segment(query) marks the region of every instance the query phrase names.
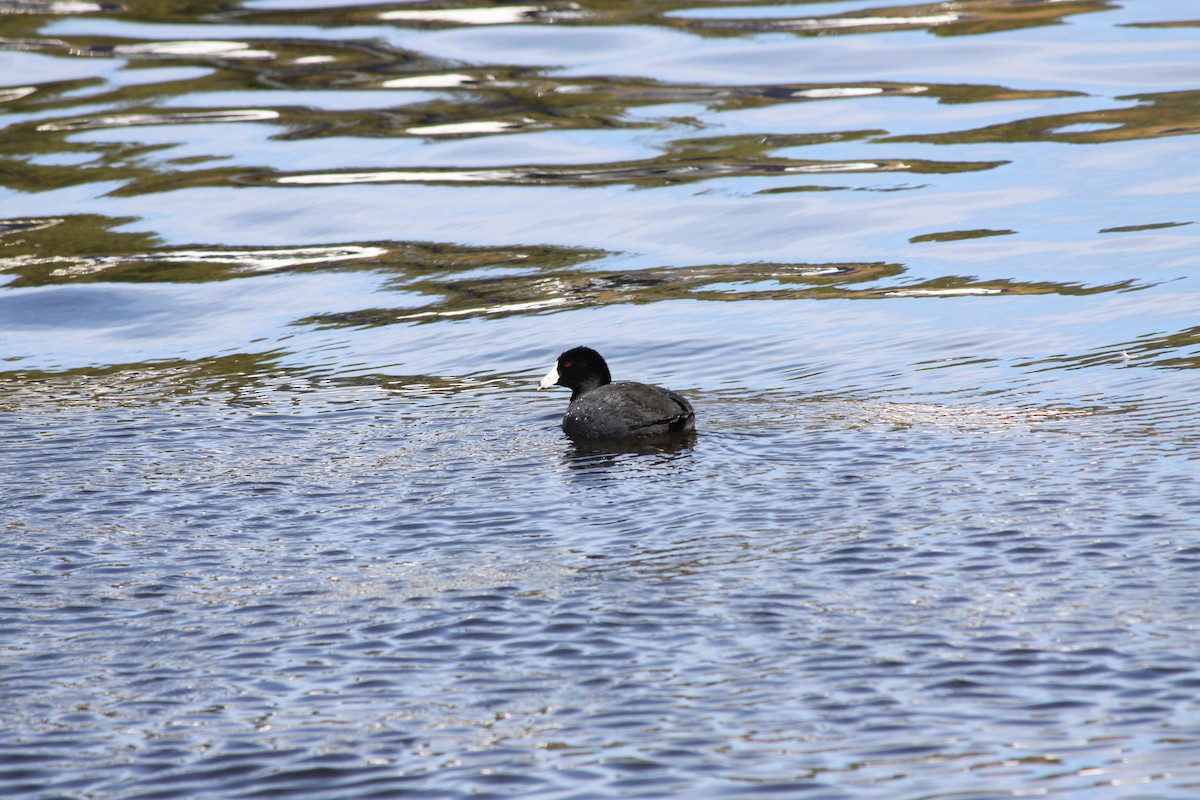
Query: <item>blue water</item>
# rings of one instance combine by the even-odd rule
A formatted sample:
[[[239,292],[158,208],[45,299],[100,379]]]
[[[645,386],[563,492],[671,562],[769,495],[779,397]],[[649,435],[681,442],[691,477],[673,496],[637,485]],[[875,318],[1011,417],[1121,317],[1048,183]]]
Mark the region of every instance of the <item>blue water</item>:
[[[271,2],[226,6],[0,4],[0,701],[0,785],[4,798],[783,797],[957,800],[1021,796],[1190,799],[1200,785],[1199,417],[1196,407],[1200,32],[1196,8],[1182,1],[901,5],[862,3],[455,6]],[[580,343],[599,348],[618,377],[669,385],[697,406],[698,435],[639,446],[573,443],[558,429],[567,393],[534,388],[559,351]]]

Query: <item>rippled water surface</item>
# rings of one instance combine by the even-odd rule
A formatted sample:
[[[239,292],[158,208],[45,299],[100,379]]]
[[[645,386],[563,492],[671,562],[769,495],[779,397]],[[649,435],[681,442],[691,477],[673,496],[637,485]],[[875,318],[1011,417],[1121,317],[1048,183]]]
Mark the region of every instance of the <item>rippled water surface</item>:
[[[1165,798],[1200,797],[1200,382],[1200,8],[1190,0],[985,0],[907,5],[878,2],[433,2],[0,0],[0,795],[7,799],[784,797],[972,800],[1015,796]],[[580,343],[601,349],[618,377],[663,383],[687,395],[700,412],[696,436],[637,445],[573,443],[558,430],[566,393],[533,391],[557,352]]]

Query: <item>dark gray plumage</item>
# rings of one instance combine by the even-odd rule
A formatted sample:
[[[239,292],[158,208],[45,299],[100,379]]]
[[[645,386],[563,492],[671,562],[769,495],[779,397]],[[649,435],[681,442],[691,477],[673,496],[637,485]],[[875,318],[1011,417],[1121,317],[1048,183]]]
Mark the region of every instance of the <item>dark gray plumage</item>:
[[[606,362],[594,349],[578,346],[563,353],[540,383],[538,389],[560,384],[572,390],[571,402],[561,424],[564,432],[573,437],[595,439],[641,438],[694,429],[695,412],[690,403],[677,393],[658,386],[628,381],[613,382]]]

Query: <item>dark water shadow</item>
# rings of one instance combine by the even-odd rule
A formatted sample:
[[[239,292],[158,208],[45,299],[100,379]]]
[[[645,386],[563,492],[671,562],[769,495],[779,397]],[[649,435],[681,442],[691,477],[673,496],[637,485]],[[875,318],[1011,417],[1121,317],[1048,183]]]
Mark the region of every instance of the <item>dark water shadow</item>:
[[[639,467],[661,464],[675,464],[687,460],[693,455],[698,436],[696,431],[687,431],[650,439],[631,439],[596,440],[570,439],[563,451],[563,464],[571,470],[585,472],[622,468],[633,458],[639,459]]]

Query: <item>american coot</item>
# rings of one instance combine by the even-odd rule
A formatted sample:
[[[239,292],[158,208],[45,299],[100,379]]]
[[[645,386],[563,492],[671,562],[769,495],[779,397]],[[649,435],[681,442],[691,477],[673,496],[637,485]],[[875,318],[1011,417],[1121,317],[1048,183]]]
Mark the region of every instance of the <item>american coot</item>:
[[[658,386],[626,381],[612,382],[608,366],[599,353],[588,347],[577,347],[562,353],[538,386],[539,390],[559,384],[572,390],[570,403],[562,423],[564,432],[573,437],[593,439],[616,439],[655,436],[674,432],[694,430],[695,412],[690,403],[678,394]]]

